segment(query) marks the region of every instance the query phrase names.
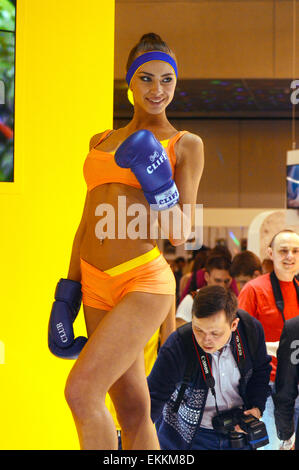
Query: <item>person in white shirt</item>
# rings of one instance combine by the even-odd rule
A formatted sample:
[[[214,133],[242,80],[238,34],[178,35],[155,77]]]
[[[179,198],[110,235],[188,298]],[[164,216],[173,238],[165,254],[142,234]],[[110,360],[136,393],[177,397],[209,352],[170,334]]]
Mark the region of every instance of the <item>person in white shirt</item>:
[[[204,273],[205,280],[208,286],[219,285],[229,290],[232,280],[230,273],[230,269],[231,263],[227,257],[219,255],[212,255],[207,261],[205,268],[205,275]],[[192,320],[192,311],[193,299],[197,291],[191,292],[183,298],[178,307],[176,311],[176,328]]]

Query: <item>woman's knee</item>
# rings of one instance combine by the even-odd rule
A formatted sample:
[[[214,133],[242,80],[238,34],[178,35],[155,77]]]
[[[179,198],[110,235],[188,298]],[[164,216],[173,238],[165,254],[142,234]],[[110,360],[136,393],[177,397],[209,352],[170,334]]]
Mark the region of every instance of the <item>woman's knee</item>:
[[[100,390],[96,391],[92,383],[92,381],[85,377],[70,376],[67,381],[64,392],[65,398],[72,412],[77,418],[81,419],[87,418],[99,411],[101,407],[105,405],[105,394],[101,394]]]
[[[117,417],[123,431],[128,432],[136,430],[145,420],[150,418],[150,400],[146,397],[139,397],[134,395],[129,399],[125,399],[120,402],[115,404],[116,411],[117,413]]]

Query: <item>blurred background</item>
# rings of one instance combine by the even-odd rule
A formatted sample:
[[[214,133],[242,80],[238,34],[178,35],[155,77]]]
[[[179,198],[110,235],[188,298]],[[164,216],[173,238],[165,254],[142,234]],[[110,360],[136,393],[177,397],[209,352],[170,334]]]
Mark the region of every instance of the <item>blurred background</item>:
[[[294,119],[290,85],[293,79],[299,76],[299,2],[291,0],[163,0],[116,0],[115,8],[114,123],[115,128],[125,125],[131,117],[133,109],[127,98],[127,87],[124,79],[126,62],[130,49],[144,33],[154,32],[160,35],[175,52],[178,60],[179,79],[174,100],[168,108],[168,117],[177,130],[188,130],[202,136],[205,148],[205,166],[199,189],[197,203],[203,205],[203,244],[213,247],[217,243],[227,245],[233,254],[246,249],[249,227],[254,218],[266,210],[286,209],[286,165],[287,151],[292,149],[293,142],[299,134],[299,121]],[[186,254],[183,247],[172,248],[165,240],[164,247],[168,259]]]

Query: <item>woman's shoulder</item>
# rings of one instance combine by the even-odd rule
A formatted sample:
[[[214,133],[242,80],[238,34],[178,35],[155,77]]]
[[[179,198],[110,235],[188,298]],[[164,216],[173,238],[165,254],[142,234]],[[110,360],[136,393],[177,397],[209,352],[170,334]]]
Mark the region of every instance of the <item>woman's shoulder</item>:
[[[107,141],[107,149],[104,149],[104,151],[110,151],[114,150],[118,146],[129,136],[128,132],[127,127],[120,127],[122,128],[114,129],[107,129],[103,132],[96,134],[90,138],[90,148],[100,143],[103,138],[103,142],[107,140],[109,140],[109,144]]]
[[[199,135],[186,131],[182,136],[177,143],[176,153],[177,155],[177,162],[189,161],[190,157],[194,162],[198,161],[203,160],[204,152],[204,147],[202,139]]]
[[[203,141],[201,137],[199,135],[186,131],[180,140],[181,147],[183,147],[187,149],[202,148],[203,146]]]
[[[89,150],[94,147],[97,143],[99,143],[102,137],[109,131],[111,132],[112,131],[108,129],[104,131],[96,134],[91,137],[89,143]]]

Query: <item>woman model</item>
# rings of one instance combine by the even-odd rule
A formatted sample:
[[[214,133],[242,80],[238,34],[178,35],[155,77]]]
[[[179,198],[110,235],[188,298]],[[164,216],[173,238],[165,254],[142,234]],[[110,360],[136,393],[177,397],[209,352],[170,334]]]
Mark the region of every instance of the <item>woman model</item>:
[[[175,295],[175,280],[169,265],[159,251],[154,238],[149,231],[147,236],[136,238],[131,225],[135,207],[144,208],[139,219],[140,225],[148,228],[152,225],[151,212],[157,214],[160,226],[163,231],[162,213],[172,213],[171,220],[186,219],[182,204],[190,204],[193,219],[197,192],[203,168],[203,142],[198,136],[184,131],[178,132],[167,119],[165,111],[173,97],[177,80],[176,60],[173,53],[158,35],[151,33],[143,36],[130,53],[127,66],[127,79],[134,102],[134,116],[127,126],[116,130],[109,130],[91,137],[90,150],[84,164],[84,175],[87,185],[87,194],[82,219],[76,233],[66,284],[74,282],[80,286],[87,329],[88,339],[70,373],[66,383],[65,396],[75,421],[81,449],[117,450],[117,436],[113,420],[105,405],[105,398],[108,391],[113,402],[122,431],[122,449],[159,449],[159,443],[150,415],[150,399],[144,367],[144,347],[166,318],[173,306]],[[190,234],[175,235],[170,223],[169,238],[173,245],[183,244]],[[166,154],[162,144],[167,145]]]

